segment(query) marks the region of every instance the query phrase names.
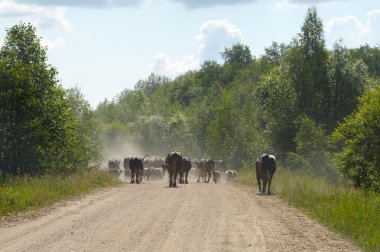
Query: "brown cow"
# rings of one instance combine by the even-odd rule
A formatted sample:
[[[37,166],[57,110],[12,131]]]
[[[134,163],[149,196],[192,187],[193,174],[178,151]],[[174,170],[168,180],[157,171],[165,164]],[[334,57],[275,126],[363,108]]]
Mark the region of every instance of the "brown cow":
[[[182,154],[178,152],[172,152],[168,154],[165,161],[165,165],[162,165],[162,167],[166,170],[168,170],[169,176],[169,187],[174,187],[178,186],[176,184],[177,174],[179,170],[183,169],[184,163],[183,165],[183,161]]]
[[[207,183],[205,182],[209,183],[211,176],[211,171],[212,173],[215,169],[215,161],[212,159],[207,159],[209,160],[203,159],[200,161],[196,161],[196,163],[198,167],[198,178],[197,182],[201,181],[200,180],[200,177],[204,177],[204,182]],[[208,179],[207,177],[208,174]]]
[[[269,195],[271,194],[270,189],[272,179],[274,174],[276,170],[276,159],[274,155],[262,154],[256,161],[255,168],[256,166],[256,177],[259,188],[260,193],[266,193]],[[268,182],[268,189],[266,192],[266,188]],[[261,180],[263,185],[262,187],[261,185]]]
[[[180,175],[179,179],[179,183],[183,184],[184,183],[188,184],[188,176],[189,172],[191,169],[191,161],[187,157],[183,157],[183,166],[181,170],[180,168],[179,175]]]

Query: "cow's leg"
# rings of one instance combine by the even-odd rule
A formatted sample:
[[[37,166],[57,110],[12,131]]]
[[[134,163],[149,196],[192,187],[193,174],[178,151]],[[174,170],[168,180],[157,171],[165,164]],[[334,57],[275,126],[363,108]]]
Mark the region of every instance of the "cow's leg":
[[[261,192],[261,184],[260,175],[258,174],[256,174],[257,183],[259,187],[259,192]]]
[[[168,172],[169,176],[169,187],[173,187],[172,179],[173,175],[174,174],[170,171]]]
[[[189,171],[187,171],[185,175],[185,183],[188,184],[188,175]]]
[[[136,182],[138,185],[141,181],[142,174],[141,176],[141,170],[139,169],[137,169],[136,174]]]
[[[198,178],[197,183],[199,183],[200,182],[201,172],[199,168],[198,171]]]
[[[177,177],[177,175],[178,171],[174,171],[174,172],[173,176],[174,174],[173,178],[174,184],[173,182],[173,187],[177,187],[176,183]]]
[[[207,171],[208,177],[207,183],[209,183],[211,176],[211,171]],[[206,176],[207,176],[207,175],[206,174]]]
[[[134,183],[135,182],[134,177],[135,173],[134,175],[134,171],[135,170],[131,169],[131,183]]]
[[[266,193],[266,188],[268,180],[267,178],[263,178],[263,186],[262,193]]]
[[[183,182],[183,174],[181,171],[179,174],[179,183],[182,184]]]
[[[269,175],[268,186],[267,194],[270,195],[271,194],[270,189],[272,179],[272,175]]]

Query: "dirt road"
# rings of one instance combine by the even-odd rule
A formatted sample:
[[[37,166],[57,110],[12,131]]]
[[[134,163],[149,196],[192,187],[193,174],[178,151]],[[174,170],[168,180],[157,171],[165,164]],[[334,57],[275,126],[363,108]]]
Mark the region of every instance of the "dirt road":
[[[187,185],[181,185],[177,188],[168,188],[166,181],[151,181],[139,185],[126,183],[116,188],[104,189],[68,202],[62,202],[54,206],[32,214],[24,214],[13,218],[13,221],[5,220],[0,221],[0,251],[358,251],[353,245],[313,221],[275,196],[261,196],[251,189],[224,183],[218,184],[191,183]]]

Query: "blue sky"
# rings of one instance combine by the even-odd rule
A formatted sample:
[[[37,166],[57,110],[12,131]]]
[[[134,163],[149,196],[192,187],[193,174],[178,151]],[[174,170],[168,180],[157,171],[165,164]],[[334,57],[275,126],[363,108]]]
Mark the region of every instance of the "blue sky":
[[[197,69],[202,62],[207,59],[221,61],[219,52],[225,47],[229,47],[238,42],[248,45],[254,55],[259,56],[264,52],[264,48],[271,45],[272,41],[288,43],[300,31],[307,9],[310,5],[315,5],[324,23],[327,45],[330,49],[334,42],[341,38],[346,46],[352,48],[368,42],[371,46],[380,44],[380,0],[239,0],[77,0],[0,0],[0,45],[4,39],[6,28],[23,21],[35,24],[38,30],[38,34],[48,48],[48,62],[58,69],[60,82],[66,88],[78,86],[93,107],[106,98],[110,100],[125,88],[132,89],[139,79],[145,79],[152,71],[172,78],[189,70]]]

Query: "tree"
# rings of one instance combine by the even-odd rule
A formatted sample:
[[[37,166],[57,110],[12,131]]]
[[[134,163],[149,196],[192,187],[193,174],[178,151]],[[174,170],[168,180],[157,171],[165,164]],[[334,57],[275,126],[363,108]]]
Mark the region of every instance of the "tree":
[[[299,168],[304,169],[311,172],[316,175],[322,176],[327,174],[325,169],[328,167],[326,163],[328,162],[327,157],[326,159],[325,154],[327,147],[327,137],[323,128],[321,125],[317,125],[313,120],[306,116],[300,116],[298,123],[298,130],[294,137],[294,141],[296,145],[295,152],[289,152],[287,155],[287,161],[288,165],[292,168]]]
[[[267,48],[263,49],[265,50],[265,55],[262,56],[262,60],[264,60],[271,64],[274,64],[279,62],[282,57],[283,53],[286,51],[287,47],[285,44],[281,43],[273,42],[271,46]]]
[[[224,52],[221,53],[223,60],[224,58],[225,64],[230,64],[234,63],[238,64],[241,68],[245,68],[246,67],[250,64],[252,60],[252,56],[250,50],[248,46],[238,43],[234,45],[233,44],[232,48],[225,48]]]
[[[336,158],[337,164],[341,173],[351,179],[354,183],[355,187],[380,191],[380,86],[375,86],[373,90],[367,90],[359,100],[360,102],[356,111],[344,119],[344,120],[333,133],[332,138],[334,142],[343,144],[342,150],[337,153]]]
[[[369,86],[368,80],[367,67],[361,60],[352,59],[350,56],[349,51],[344,47],[337,43],[336,43],[333,50],[330,54],[328,60],[327,68],[330,91],[330,114],[329,112],[330,121],[327,126],[331,129],[335,128],[338,122],[342,121],[343,118],[351,113],[356,107],[358,103],[358,99],[363,93],[365,87]]]
[[[136,83],[135,88],[135,90],[137,90],[141,91],[147,95],[151,95],[162,86],[169,82],[169,78],[155,74],[156,73],[152,73],[144,80],[140,80]]]
[[[359,47],[360,48],[351,49],[351,55],[356,59],[361,59],[366,64],[368,68],[368,72],[372,75],[376,76],[380,79],[380,45],[374,46],[376,47],[371,47],[367,44],[364,45]]]
[[[100,136],[101,136],[101,130],[97,120],[95,114],[90,105],[85,99],[79,88],[75,87],[67,90],[66,97],[70,106],[71,110],[75,115],[78,122],[77,128],[79,141],[78,142],[79,146],[78,147],[81,151],[81,158],[84,163],[90,164],[90,162],[94,165],[99,165],[102,158],[102,154],[103,146]]]
[[[51,66],[47,64],[46,49],[40,45],[40,39],[36,35],[36,29],[30,24],[21,23],[8,29],[4,44],[0,52],[0,142],[0,167],[2,175],[11,175],[26,174],[37,175],[45,173],[65,173],[74,171],[85,164],[80,157],[81,152],[77,148],[79,142],[77,127],[78,123],[65,98],[65,91],[61,88],[57,79],[57,71]]]
[[[268,136],[271,147],[277,154],[280,158],[285,156],[288,151],[294,150],[294,144],[293,140],[296,130],[296,121],[299,111],[296,105],[296,94],[295,89],[288,77],[288,67],[285,63],[279,66],[274,68],[262,78],[262,82],[258,86],[256,92],[258,105],[260,109],[259,119],[261,122],[263,130]]]
[[[330,104],[330,92],[327,77],[326,62],[327,64],[327,53],[325,47],[325,43],[323,31],[323,25],[322,20],[318,17],[316,7],[312,7],[308,9],[302,28],[297,41],[296,39],[286,55],[289,67],[289,75],[294,84],[297,97],[297,107],[300,109],[301,113],[306,115],[313,119],[318,123],[325,123],[326,116],[329,112]]]

